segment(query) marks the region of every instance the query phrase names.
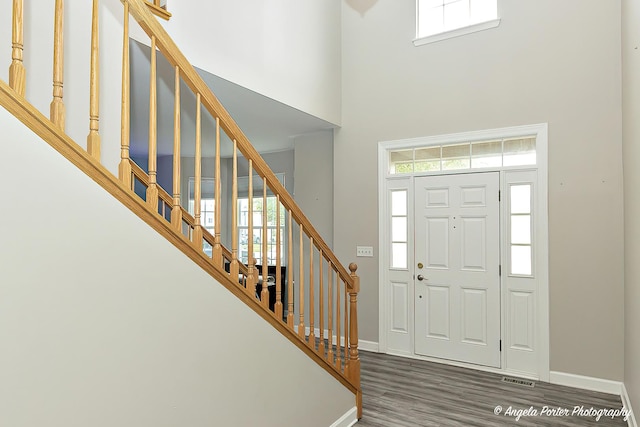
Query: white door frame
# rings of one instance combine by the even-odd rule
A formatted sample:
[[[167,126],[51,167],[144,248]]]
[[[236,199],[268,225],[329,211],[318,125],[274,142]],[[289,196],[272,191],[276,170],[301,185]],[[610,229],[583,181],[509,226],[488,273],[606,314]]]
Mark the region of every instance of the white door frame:
[[[496,372],[507,373],[549,381],[549,338],[548,219],[548,125],[544,123],[532,125],[494,129],[400,140],[379,142],[378,149],[379,229],[379,327],[378,348],[379,352]],[[439,175],[457,173],[472,173],[484,171],[500,171],[500,183],[502,194],[506,192],[506,174],[519,172],[534,171],[537,178],[534,184],[536,205],[535,226],[535,274],[537,282],[536,297],[534,302],[536,322],[535,336],[537,372],[523,372],[510,366],[504,346],[501,356],[501,369],[488,368],[475,365],[430,358],[416,355],[414,351],[412,332],[408,333],[407,339],[411,342],[410,349],[399,351],[388,347],[387,336],[390,315],[387,300],[387,291],[389,280],[387,275],[390,258],[390,234],[388,217],[389,191],[403,181],[406,188],[410,188],[409,199],[412,204],[414,176]],[[530,166],[471,169],[413,174],[389,174],[389,151],[444,144],[523,137],[532,135],[536,136],[536,165]],[[501,281],[501,336],[504,338],[509,326],[509,318],[505,314],[505,301],[508,291],[504,283],[505,273]],[[506,211],[505,206],[501,206],[501,264],[506,267]],[[410,296],[409,311],[413,315],[413,300]],[[413,265],[413,254],[409,255],[409,265]],[[413,235],[413,224],[408,232]]]

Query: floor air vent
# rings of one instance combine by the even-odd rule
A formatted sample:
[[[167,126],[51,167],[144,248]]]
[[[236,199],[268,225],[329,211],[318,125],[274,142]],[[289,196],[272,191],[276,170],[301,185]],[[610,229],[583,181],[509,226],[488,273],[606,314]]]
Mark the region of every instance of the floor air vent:
[[[519,385],[533,388],[535,386],[535,382],[533,381],[522,379],[510,377],[502,377],[502,382]]]

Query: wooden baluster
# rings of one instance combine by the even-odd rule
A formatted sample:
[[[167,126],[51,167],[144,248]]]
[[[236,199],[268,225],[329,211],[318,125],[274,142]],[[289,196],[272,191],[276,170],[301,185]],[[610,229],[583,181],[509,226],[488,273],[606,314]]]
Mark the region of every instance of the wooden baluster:
[[[328,294],[327,298],[328,302],[328,343],[327,360],[332,364],[334,363],[333,340],[333,291],[333,270],[332,266],[330,262],[328,262]]]
[[[304,314],[304,255],[303,251],[304,245],[303,240],[304,232],[304,228],[302,224],[300,224],[299,247],[299,275],[300,279],[299,292],[299,317],[298,334],[304,341],[305,337]]]
[[[203,244],[203,234],[201,224],[201,169],[202,165],[201,158],[201,138],[201,96],[198,92],[196,95],[196,136],[195,147],[194,198],[194,221],[193,240],[192,242],[197,249],[202,250]]]
[[[319,327],[320,337],[318,351],[324,358],[325,353],[324,332],[324,294],[323,271],[323,253],[322,249],[319,249],[319,260],[320,264],[319,269]]]
[[[268,219],[267,212],[267,184],[266,177],[263,177],[263,196],[262,219],[262,280],[261,301],[263,306],[267,309],[269,308],[269,302],[268,283],[267,281],[268,275],[267,240],[267,223]]]
[[[25,96],[26,80],[26,72],[23,61],[23,51],[24,47],[23,34],[24,30],[23,23],[23,0],[13,0],[12,21],[12,62],[9,69],[9,86],[21,96]]]
[[[281,269],[281,230],[281,221],[280,214],[281,216],[280,196],[276,194],[276,300],[274,308],[275,314],[278,320],[282,320],[283,316],[282,293],[282,281],[283,279]]]
[[[308,344],[315,350],[315,337],[314,324],[315,320],[314,283],[314,242],[313,237],[310,237],[310,245],[309,249],[310,255],[310,263],[309,286],[309,319],[310,331]]]
[[[158,212],[158,200],[157,171],[157,77],[157,60],[156,39],[152,36],[151,41],[150,80],[149,117],[149,141],[148,164],[149,186],[147,187],[146,200],[149,206],[154,212]]]
[[[64,131],[65,125],[65,106],[63,100],[63,78],[64,56],[63,31],[64,0],[55,0],[54,25],[54,37],[53,60],[53,99],[50,106],[50,120],[59,128]]]
[[[127,188],[132,188],[131,176],[130,151],[130,61],[129,38],[129,2],[124,2],[123,39],[122,79],[121,112],[121,160],[119,164],[119,178]],[[180,225],[178,225],[178,230],[180,229]]]
[[[177,65],[175,68],[174,95],[174,138],[173,161],[173,194],[171,216],[171,221],[172,225],[176,231],[181,232],[182,218],[181,197],[181,193],[180,189],[181,185],[181,129],[180,86],[180,72]]]
[[[348,348],[349,350],[349,302],[347,284],[345,280],[344,283],[344,336],[343,340],[344,370],[345,374],[347,373],[349,365]]]
[[[220,120],[218,116],[216,119],[216,148],[215,171],[215,203],[214,207],[215,211],[215,227],[214,244],[212,249],[212,253],[214,264],[221,268],[223,267],[223,262],[221,238],[221,217],[222,209],[221,194],[222,190],[221,181],[221,162],[220,143],[221,145],[220,136]]]
[[[98,0],[93,0],[91,39],[90,92],[90,131],[87,140],[87,151],[90,156],[99,161],[100,157],[99,113],[99,39],[98,16],[99,7]],[[158,209],[156,204],[155,210]]]
[[[251,159],[248,160],[249,165],[248,170],[248,256],[247,261],[248,273],[246,282],[247,282],[246,290],[250,296],[255,297],[256,284],[257,280],[255,276],[254,265],[255,267],[253,244],[253,182],[252,178],[253,174],[253,164]]]
[[[238,199],[237,195],[238,191],[237,178],[238,171],[237,164],[237,142],[234,138],[233,143],[233,154],[232,177],[232,213],[231,217],[232,225],[232,259],[230,265],[230,273],[231,279],[235,281],[238,280],[239,275],[238,254]]]
[[[340,304],[340,277],[338,272],[336,270],[336,334],[336,350],[335,354],[336,356],[335,365],[339,372],[342,368],[341,345],[341,332],[340,327],[341,327]]]
[[[288,281],[288,295],[287,300],[288,304],[287,313],[287,323],[290,328],[293,329],[294,323],[294,302],[293,300],[294,296],[293,292],[294,288],[293,273],[293,239],[292,216],[292,211],[288,210]]]
[[[357,296],[360,290],[360,278],[356,275],[357,266],[354,262],[349,265],[350,275],[353,281],[353,286],[348,290],[350,298],[350,326],[349,333],[350,337],[349,354],[349,364],[348,372],[346,371],[347,376],[358,389],[357,398],[358,418],[362,418],[362,395],[360,387],[360,362],[358,350],[358,326],[357,303]]]

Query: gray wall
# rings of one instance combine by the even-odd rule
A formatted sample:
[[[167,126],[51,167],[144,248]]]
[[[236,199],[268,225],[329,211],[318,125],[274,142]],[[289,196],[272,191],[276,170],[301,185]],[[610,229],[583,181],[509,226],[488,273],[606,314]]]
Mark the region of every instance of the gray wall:
[[[6,141],[12,141],[10,155],[0,156],[0,179],[7,182],[21,175],[21,185],[7,186],[7,197],[21,209],[9,209],[0,224],[0,379],[0,426],[138,426],[328,426],[355,406],[355,396],[262,319],[140,219],[0,107],[0,121]],[[24,228],[15,224],[28,224],[33,238],[25,239]],[[45,216],[41,214],[43,206],[60,206]],[[28,162],[31,173],[24,175],[23,165]]]
[[[335,249],[345,263],[353,260],[358,243],[376,247],[376,258],[359,258],[362,289],[359,299],[361,339],[378,341],[378,234],[377,145],[378,141],[549,122],[550,317],[550,370],[617,380],[623,380],[624,333],[623,272],[623,214],[621,132],[621,44],[620,1],[595,0],[500,0],[499,11],[502,21],[498,28],[419,47],[414,47],[415,2],[377,1],[367,10],[354,10],[355,2],[343,2],[343,120],[334,145]]]
[[[333,131],[323,131],[294,137],[295,163],[295,200],[320,235],[330,247],[333,247]],[[310,243],[306,235],[303,244],[305,298],[307,302],[305,309],[305,325],[309,327],[310,310],[308,300],[310,289]],[[320,260],[318,251],[314,248],[314,273],[313,278],[315,307],[314,318],[314,328],[318,328],[320,323],[319,300],[319,272]],[[299,237],[299,227],[294,225],[293,230],[294,242],[293,246],[294,254],[294,274],[298,287],[300,274],[299,263],[300,250]],[[323,279],[325,307],[327,306],[326,299],[328,295],[328,276],[327,263],[323,264],[324,274]],[[294,310],[296,314],[295,323],[299,324],[299,308],[297,301]],[[324,311],[324,328],[327,329],[327,319],[328,311]]]
[[[294,140],[295,160],[295,200],[327,244],[332,248],[333,242],[333,131],[323,131],[315,133],[297,136]]]
[[[640,58],[638,48],[640,44],[640,2],[636,0],[622,0],[623,18],[623,135],[625,210],[625,373],[624,382],[632,402],[632,407],[637,411],[640,407],[640,266],[638,262],[640,255],[640,196],[637,191],[640,184],[640,171],[637,162],[640,157],[640,123],[638,119],[640,114]]]

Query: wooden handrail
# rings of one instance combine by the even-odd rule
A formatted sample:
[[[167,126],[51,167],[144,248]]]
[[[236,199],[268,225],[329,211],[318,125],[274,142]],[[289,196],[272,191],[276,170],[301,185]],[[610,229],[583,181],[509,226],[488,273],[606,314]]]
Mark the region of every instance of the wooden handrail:
[[[276,194],[280,195],[281,202],[286,209],[291,211],[296,222],[304,227],[306,234],[314,239],[314,244],[335,267],[337,272],[349,288],[353,287],[353,280],[346,268],[342,265],[333,252],[291,196],[230,115],[161,25],[152,15],[142,0],[121,0],[125,3],[129,3],[130,11],[141,27],[149,37],[155,37],[156,45],[171,65],[179,67],[183,80],[195,94],[200,94],[202,105],[210,112],[212,116],[220,119],[220,126],[231,139],[236,141],[238,148],[243,155],[253,163],[253,168],[259,176],[266,179],[269,187]]]
[[[160,6],[160,4],[159,0],[145,0],[146,5],[153,14],[166,20],[168,20],[171,18],[172,14],[167,11],[165,7]]]

